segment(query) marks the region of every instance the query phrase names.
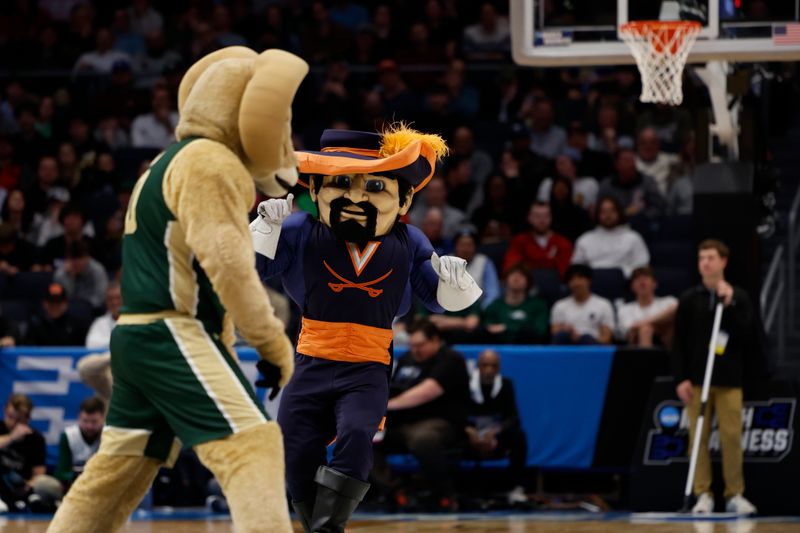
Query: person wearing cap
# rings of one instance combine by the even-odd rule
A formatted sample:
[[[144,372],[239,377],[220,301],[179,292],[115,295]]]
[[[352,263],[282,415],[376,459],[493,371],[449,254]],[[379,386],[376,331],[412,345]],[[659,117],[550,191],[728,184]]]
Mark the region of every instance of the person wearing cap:
[[[87,325],[68,314],[69,307],[66,289],[61,284],[54,282],[49,285],[42,302],[42,312],[33,316],[26,335],[25,344],[37,346],[78,346],[83,345]]]
[[[432,312],[455,311],[469,307],[482,293],[466,270],[466,260],[436,254],[420,230],[398,221],[409,210],[413,197],[431,180],[437,160],[448,151],[444,141],[438,135],[422,134],[399,123],[380,133],[326,129],[321,138],[321,152],[296,152],[300,172],[310,176],[307,185],[320,214],[318,220],[306,213],[291,214],[291,198],[266,200],[259,207],[259,217],[250,225],[258,255],[257,265],[263,279],[281,275],[284,286],[303,312],[293,378],[284,391],[277,419],[284,429],[288,490],[306,531],[344,531],[344,526],[370,486],[366,481],[372,465],[372,440],[386,414],[392,358],[392,320],[407,313],[415,294]],[[441,387],[426,382],[408,391],[396,409],[411,409],[444,393]],[[326,445],[335,438],[336,444],[330,464],[326,461]]]

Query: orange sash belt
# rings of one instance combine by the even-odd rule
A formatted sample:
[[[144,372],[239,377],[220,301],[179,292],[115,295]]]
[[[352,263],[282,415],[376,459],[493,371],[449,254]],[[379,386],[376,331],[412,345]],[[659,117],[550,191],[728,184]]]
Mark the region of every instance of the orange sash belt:
[[[389,347],[393,337],[392,329],[387,329],[346,322],[330,322],[313,320],[303,317],[301,330],[297,346],[297,351],[305,355],[342,362],[376,362],[388,365],[390,362]]]

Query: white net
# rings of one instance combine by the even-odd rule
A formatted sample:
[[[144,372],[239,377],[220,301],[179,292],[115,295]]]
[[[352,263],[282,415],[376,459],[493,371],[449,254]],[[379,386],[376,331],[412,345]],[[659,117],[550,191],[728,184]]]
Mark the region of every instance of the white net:
[[[700,23],[683,21],[677,22],[639,21],[622,25],[619,32],[630,48],[639,68],[642,80],[642,90],[640,98],[642,102],[665,103],[678,106],[682,101],[682,74],[688,54],[701,28]]]

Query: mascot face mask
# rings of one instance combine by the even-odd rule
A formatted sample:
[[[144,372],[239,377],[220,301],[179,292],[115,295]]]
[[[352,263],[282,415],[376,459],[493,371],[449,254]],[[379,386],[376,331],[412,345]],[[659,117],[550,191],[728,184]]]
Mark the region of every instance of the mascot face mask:
[[[309,185],[311,197],[318,205],[320,220],[339,237],[347,241],[363,244],[376,237],[388,234],[398,219],[410,210],[413,194],[423,188],[431,178],[437,160],[446,153],[446,145],[439,136],[419,133],[400,124],[381,134],[343,130],[325,130],[321,140],[322,151],[316,152],[302,151],[296,153],[301,173],[313,175]]]
[[[342,174],[331,176],[324,176],[318,193],[313,185],[311,192],[312,198],[318,205],[321,221],[332,229],[337,236],[348,241],[363,243],[375,237],[387,234],[400,216],[404,215],[410,208],[413,191],[407,186],[408,192],[404,198],[400,198],[400,186],[397,180],[387,177],[368,174]]]

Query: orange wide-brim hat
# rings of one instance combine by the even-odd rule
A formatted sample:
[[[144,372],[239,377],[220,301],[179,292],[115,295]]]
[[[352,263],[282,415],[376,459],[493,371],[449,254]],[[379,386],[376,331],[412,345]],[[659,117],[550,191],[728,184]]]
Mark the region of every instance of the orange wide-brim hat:
[[[424,188],[434,174],[437,157],[436,150],[420,139],[411,140],[405,147],[391,155],[381,157],[381,148],[384,138],[384,134],[349,130],[338,130],[328,129],[323,132],[320,143],[321,151],[295,151],[301,174],[321,175],[326,176],[348,174],[371,174],[396,179],[402,179],[409,183],[416,192]],[[307,182],[301,178],[298,182],[307,187]]]

